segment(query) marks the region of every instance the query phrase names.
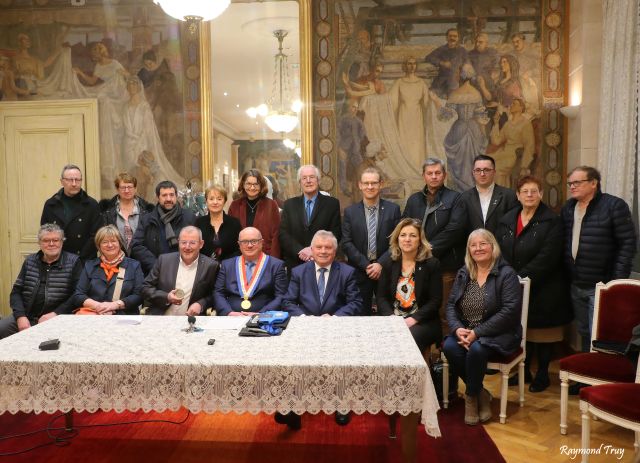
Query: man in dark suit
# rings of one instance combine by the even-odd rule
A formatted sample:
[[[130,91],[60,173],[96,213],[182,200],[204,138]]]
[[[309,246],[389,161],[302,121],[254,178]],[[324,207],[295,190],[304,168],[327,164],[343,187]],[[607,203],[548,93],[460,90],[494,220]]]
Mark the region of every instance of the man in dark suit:
[[[461,209],[456,207],[461,194],[448,188],[444,184],[447,176],[445,164],[442,160],[435,158],[427,158],[423,165],[423,176],[425,183],[423,190],[413,194],[408,198],[402,217],[414,218],[422,221],[422,225],[427,239],[432,246],[432,252],[440,262],[443,278],[443,298],[440,310],[440,318],[443,331],[445,335],[449,332],[446,318],[445,309],[450,291],[458,270],[464,263],[466,236],[464,232],[464,218],[460,215]]]
[[[334,261],[339,243],[333,233],[323,230],[318,230],[314,235],[311,242],[312,260],[300,265],[292,270],[288,291],[284,299],[284,309],[292,315],[324,316],[340,316],[359,315],[362,309],[362,300],[356,283],[355,269],[351,266]],[[276,413],[275,418],[276,422],[287,425],[293,429],[300,429],[300,416],[293,413],[285,415]],[[342,426],[348,424],[351,416],[336,413],[335,417],[336,423]]]
[[[340,205],[337,199],[319,193],[320,172],[318,168],[312,165],[303,165],[298,171],[298,178],[303,194],[300,196],[288,199],[283,206],[279,234],[282,256],[286,264],[289,274],[296,265],[312,260],[312,254],[310,245],[312,237],[319,230],[326,230],[332,232],[340,240],[341,232]]]
[[[474,230],[478,228],[484,228],[495,234],[499,221],[505,213],[519,204],[514,191],[494,183],[495,171],[495,161],[491,156],[479,155],[474,160],[473,176],[476,186],[462,193],[458,204],[462,209],[454,214],[461,214],[461,218],[464,222],[465,238]]]
[[[103,221],[98,203],[82,189],[82,172],[78,166],[71,164],[63,166],[60,180],[62,188],[44,203],[40,224],[56,224],[62,229],[65,235],[62,250],[76,255],[84,261],[97,257],[94,239],[96,231],[103,225]]]
[[[214,295],[214,307],[219,315],[252,315],[256,313],[272,310],[281,310],[283,297],[286,293],[288,283],[283,261],[263,253],[263,240],[260,231],[253,227],[247,227],[240,232],[238,241],[242,255],[224,260],[221,264],[216,280]]]
[[[205,255],[200,254],[200,250],[204,244],[200,229],[193,226],[187,226],[181,230],[178,241],[179,247],[179,252],[164,254],[159,256],[145,281],[143,289],[143,296],[152,305],[147,309],[147,314],[154,315],[199,315],[206,309],[212,305],[214,284],[218,268],[218,263]]]
[[[159,255],[178,251],[178,236],[182,228],[195,223],[195,216],[190,210],[182,209],[177,200],[177,187],[172,181],[162,181],[156,187],[157,204],[151,212],[142,216],[131,243],[131,257],[139,261],[145,275],[149,274]]]
[[[363,195],[363,200],[346,208],[344,212],[344,219],[342,223],[342,239],[341,246],[344,253],[347,257],[350,265],[356,268],[356,279],[363,301],[363,310],[361,315],[371,315],[372,300],[377,281],[381,274],[382,266],[390,261],[389,250],[389,237],[400,219],[400,206],[380,198],[380,193],[383,183],[379,169],[370,167],[362,171],[358,185]]]

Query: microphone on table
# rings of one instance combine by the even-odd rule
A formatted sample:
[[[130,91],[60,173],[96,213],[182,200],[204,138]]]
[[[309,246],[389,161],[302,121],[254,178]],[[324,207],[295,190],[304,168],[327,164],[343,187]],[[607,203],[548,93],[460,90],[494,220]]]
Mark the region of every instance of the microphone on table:
[[[189,315],[187,319],[188,320],[188,324],[189,326],[182,330],[188,333],[192,333],[192,332],[196,331],[195,325],[196,321],[196,317],[194,316]]]

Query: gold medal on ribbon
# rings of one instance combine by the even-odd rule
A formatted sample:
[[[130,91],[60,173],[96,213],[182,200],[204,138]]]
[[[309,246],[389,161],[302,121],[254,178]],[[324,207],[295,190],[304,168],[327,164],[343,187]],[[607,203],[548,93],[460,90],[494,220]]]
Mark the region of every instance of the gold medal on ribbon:
[[[240,304],[242,309],[245,310],[249,310],[251,307],[251,303],[248,299],[244,299]]]
[[[250,299],[255,291],[261,278],[263,272],[269,259],[268,255],[262,253],[259,258],[252,276],[251,280],[247,282],[245,267],[245,263],[244,256],[237,257],[236,264],[236,274],[238,285],[239,295],[244,299],[240,304],[241,309],[247,311],[251,309],[252,305]]]

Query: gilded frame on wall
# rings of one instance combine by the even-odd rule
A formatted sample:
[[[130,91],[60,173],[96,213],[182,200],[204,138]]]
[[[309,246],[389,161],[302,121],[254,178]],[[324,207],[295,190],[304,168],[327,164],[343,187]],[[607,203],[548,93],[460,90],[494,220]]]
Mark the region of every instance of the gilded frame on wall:
[[[520,174],[529,172],[541,178],[544,185],[544,200],[557,210],[563,202],[564,145],[562,136],[565,123],[558,109],[565,103],[565,39],[566,5],[564,0],[480,1],[475,2],[414,0],[316,0],[313,11],[313,30],[314,160],[323,173],[322,187],[338,197],[344,207],[358,200],[357,173],[363,166],[374,165],[382,170],[387,185],[382,194],[402,205],[408,196],[425,185],[421,177],[421,163],[427,157],[441,157],[448,165],[448,186],[461,191],[471,186],[470,161],[477,154],[490,154],[497,159],[499,183],[512,187]],[[484,46],[477,43],[480,36],[484,37]],[[454,43],[448,42],[451,29]],[[479,75],[487,85],[481,86]]]

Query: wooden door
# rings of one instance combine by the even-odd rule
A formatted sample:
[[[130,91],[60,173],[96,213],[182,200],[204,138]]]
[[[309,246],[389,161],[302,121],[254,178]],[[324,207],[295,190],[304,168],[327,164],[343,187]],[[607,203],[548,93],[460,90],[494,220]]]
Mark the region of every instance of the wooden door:
[[[2,230],[0,238],[0,259],[10,265],[3,265],[0,270],[2,281],[2,310],[5,314],[10,313],[8,299],[11,288],[25,257],[38,249],[37,237],[43,205],[46,200],[61,188],[60,175],[63,165],[76,164],[83,170],[84,187],[91,196],[99,192],[99,185],[97,129],[90,126],[97,124],[97,107],[94,100],[72,100],[67,102],[55,101],[21,102],[0,105],[0,129],[2,133],[0,153],[4,153],[0,176],[0,184],[4,185],[6,202],[0,223]]]

